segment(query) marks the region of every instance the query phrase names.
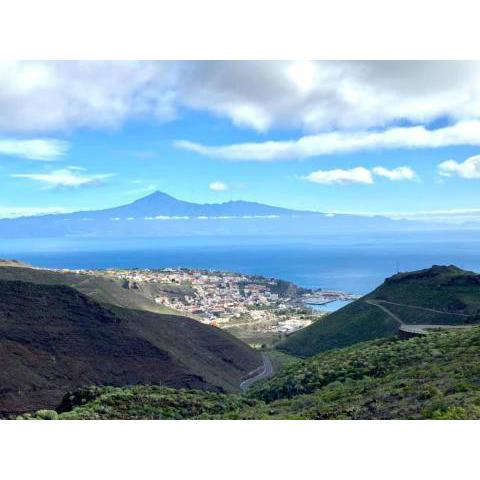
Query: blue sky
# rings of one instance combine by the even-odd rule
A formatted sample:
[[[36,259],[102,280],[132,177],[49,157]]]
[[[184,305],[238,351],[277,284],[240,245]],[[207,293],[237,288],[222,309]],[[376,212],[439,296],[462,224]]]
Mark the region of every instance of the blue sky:
[[[241,199],[300,209],[311,209],[329,212],[422,214],[447,215],[451,212],[475,216],[480,208],[478,193],[480,182],[480,67],[475,62],[197,62],[117,63],[32,62],[0,65],[0,216],[67,210],[103,208],[127,203],[157,190],[194,202],[218,202]]]

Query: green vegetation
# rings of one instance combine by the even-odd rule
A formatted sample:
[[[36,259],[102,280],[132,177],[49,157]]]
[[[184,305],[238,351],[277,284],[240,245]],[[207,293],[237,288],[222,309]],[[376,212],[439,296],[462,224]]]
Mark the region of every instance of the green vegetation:
[[[267,352],[272,364],[274,372],[276,373],[282,370],[286,366],[288,366],[299,361],[299,358],[285,353],[278,350],[270,349]]]
[[[421,310],[417,307],[404,305],[396,305],[389,303],[385,303],[384,306],[391,312],[399,317],[405,324],[420,325],[426,325],[430,324],[437,325],[468,325],[479,321],[473,316],[463,316],[453,313],[443,313],[425,310]]]
[[[267,402],[274,416],[302,418],[405,419],[466,417],[480,419],[480,327],[466,331],[456,332],[438,332],[408,340],[386,339],[359,344],[345,349],[327,352],[285,368],[280,374],[249,392],[252,397]]]
[[[243,395],[236,394],[241,379],[259,363],[260,354],[225,332],[202,325],[190,319],[100,304],[70,288],[0,280],[0,330],[3,371],[2,381],[4,413],[42,410],[19,417],[27,419],[417,419],[480,419],[480,326],[473,325],[480,322],[480,276],[454,267],[434,267],[430,269],[393,276],[372,293],[285,339],[276,350],[268,351],[276,375],[254,386]],[[454,325],[469,324],[471,328],[452,331],[439,330],[408,340],[400,340],[397,336],[400,321],[407,324]],[[66,375],[62,366],[68,363],[75,374]],[[83,387],[92,384],[120,385]],[[51,378],[55,379],[53,392]]]
[[[92,419],[192,419],[215,417],[242,411],[259,403],[255,400],[233,395],[228,395],[197,390],[175,389],[157,386],[133,386],[124,388],[106,387],[93,387],[77,392],[73,400],[77,405],[72,411],[60,413],[50,410],[41,410],[32,415],[22,415],[19,419],[64,419],[69,420]]]
[[[428,269],[394,275],[388,279],[378,288],[368,295],[368,298],[384,300],[397,303],[425,307],[441,311],[476,315],[480,310],[480,275],[459,268],[452,266],[434,266]]]
[[[398,330],[398,323],[387,314],[383,312],[375,306],[369,305],[362,301],[356,301],[333,313],[321,318],[311,325],[290,335],[276,346],[276,348],[289,354],[306,357],[335,348],[339,348],[372,339],[395,336]]]
[[[322,353],[310,359],[285,362],[281,372],[269,380],[255,386],[245,395],[229,395],[191,390],[176,390],[163,387],[139,386],[122,388],[96,387],[82,391],[70,397],[72,410],[57,414],[59,419],[147,418],[210,419],[480,419],[480,328],[476,327],[468,330],[451,332],[438,332],[408,340],[385,339],[366,342],[347,348]],[[55,412],[41,411],[31,416],[27,415],[21,418],[57,418]]]
[[[400,273],[389,278],[379,287],[368,295],[321,319],[310,326],[293,334],[278,344],[277,348],[287,353],[303,357],[308,357],[335,348],[342,348],[364,341],[395,336],[398,332],[399,323],[377,306],[365,303],[369,300],[392,302],[400,305],[385,303],[385,307],[407,324],[467,325],[480,323],[480,275],[460,269],[454,266],[434,266],[428,269],[407,273]],[[411,307],[420,307],[439,311],[433,312]]]

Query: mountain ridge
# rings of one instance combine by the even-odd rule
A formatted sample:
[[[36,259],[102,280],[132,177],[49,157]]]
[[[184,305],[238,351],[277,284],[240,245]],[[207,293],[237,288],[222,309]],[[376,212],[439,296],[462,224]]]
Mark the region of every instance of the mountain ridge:
[[[89,210],[36,216],[0,219],[0,230],[4,239],[23,238],[44,238],[81,237],[98,238],[200,236],[254,236],[260,234],[270,236],[288,237],[294,235],[312,235],[328,233],[350,233],[367,231],[376,232],[423,230],[428,229],[423,223],[406,220],[396,220],[381,216],[367,216],[344,214],[332,214],[306,210],[297,210],[240,200],[217,203],[199,204],[180,200],[161,192],[155,192],[128,204],[100,210]]]

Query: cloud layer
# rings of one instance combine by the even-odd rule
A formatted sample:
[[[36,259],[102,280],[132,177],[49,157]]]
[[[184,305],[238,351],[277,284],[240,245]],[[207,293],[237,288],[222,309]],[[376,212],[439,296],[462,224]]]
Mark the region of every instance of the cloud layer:
[[[0,155],[19,157],[31,160],[46,161],[50,161],[55,160],[65,155],[68,150],[68,143],[63,141],[51,139],[36,139],[24,140],[0,139]]]
[[[374,175],[384,177],[392,181],[411,180],[415,180],[417,177],[414,171],[409,167],[403,166],[392,169],[379,166],[370,170],[364,167],[359,167],[348,169],[316,170],[303,178],[314,183],[329,185],[334,184],[346,184],[357,183],[370,185],[374,183]]]
[[[65,213],[69,213],[75,210],[71,209],[62,207],[16,207],[0,206],[0,218],[16,218],[24,216],[31,216],[51,214]]]
[[[165,121],[175,118],[182,107],[202,111],[227,119],[237,126],[264,132],[274,128],[296,128],[309,132],[340,130],[361,130],[376,127],[387,127],[400,120],[423,125],[445,117],[452,122],[480,119],[480,63],[476,62],[259,62],[94,62],[0,62],[0,132],[54,132],[81,127],[116,127],[131,118],[144,117]]]
[[[246,143],[218,146],[207,146],[183,140],[175,143],[176,147],[210,157],[234,161],[251,161],[266,162],[307,158],[317,156],[351,152],[384,149],[413,148],[435,148],[459,145],[480,145],[480,120],[473,120],[458,123],[452,126],[430,130],[422,126],[410,127],[397,127],[375,132],[369,131],[342,132],[322,133],[314,135],[303,136],[296,140],[286,141],[270,141],[254,143]]]
[[[379,166],[373,168],[372,172],[376,175],[384,177],[392,181],[415,180],[417,177],[416,173],[414,172],[412,168],[404,166],[392,169],[388,169],[384,167]]]
[[[371,172],[367,169],[363,167],[357,167],[352,169],[317,170],[306,176],[305,179],[313,183],[326,184],[343,184],[354,183],[373,184],[373,178]]]
[[[75,188],[83,186],[88,186],[101,184],[105,180],[113,176],[115,174],[99,174],[91,175],[80,173],[81,169],[80,170],[74,167],[69,167],[69,168],[54,170],[47,173],[34,173],[12,174],[10,177],[34,180],[50,187],[56,187]]]
[[[164,120],[173,118],[175,114],[170,87],[172,74],[167,63],[129,62],[0,62],[0,132],[56,132],[81,127],[95,128],[100,127],[112,128],[120,125],[131,117],[145,115]]]

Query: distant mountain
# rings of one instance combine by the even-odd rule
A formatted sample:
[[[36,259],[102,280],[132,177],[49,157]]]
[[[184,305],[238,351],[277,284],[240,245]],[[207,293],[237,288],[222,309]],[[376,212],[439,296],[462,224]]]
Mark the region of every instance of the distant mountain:
[[[160,192],[155,192],[130,204],[108,209],[92,211],[83,211],[66,214],[56,214],[0,220],[0,233],[2,238],[63,237],[136,237],[214,235],[274,235],[278,236],[303,235],[311,235],[322,233],[376,232],[429,229],[425,223],[402,220],[393,220],[387,217],[321,213],[319,212],[294,210],[245,201],[233,201],[215,204],[198,204],[179,200]]]
[[[384,283],[372,292],[358,300],[323,318],[306,328],[291,335],[284,341],[278,345],[279,349],[291,354],[306,357],[328,350],[345,347],[363,341],[386,337],[397,336],[399,332],[422,331],[423,326],[467,326],[480,323],[480,274],[466,271],[454,266],[434,266],[428,269],[398,274],[386,279]]]
[[[226,332],[185,317],[159,314],[98,303],[71,287],[60,285],[49,285],[13,280],[0,280],[0,382],[1,386],[0,405],[0,416],[45,408],[54,408],[59,405],[66,392],[90,385],[106,385],[159,384],[180,388],[190,388],[228,392],[238,392],[241,379],[261,364],[260,354]]]
[[[155,192],[130,204],[118,207],[96,212],[110,218],[116,216],[122,218],[134,217],[136,218],[162,216],[172,217],[177,216],[187,216],[191,218],[200,217],[213,217],[230,216],[234,217],[249,216],[261,216],[276,215],[283,216],[295,214],[310,215],[316,212],[300,211],[266,205],[254,202],[240,201],[232,201],[216,204],[199,204],[183,201],[161,192]]]

